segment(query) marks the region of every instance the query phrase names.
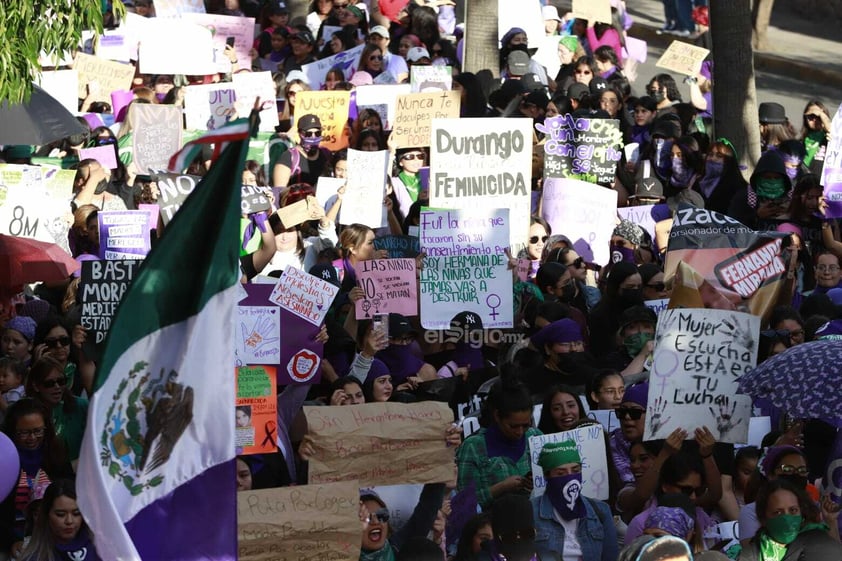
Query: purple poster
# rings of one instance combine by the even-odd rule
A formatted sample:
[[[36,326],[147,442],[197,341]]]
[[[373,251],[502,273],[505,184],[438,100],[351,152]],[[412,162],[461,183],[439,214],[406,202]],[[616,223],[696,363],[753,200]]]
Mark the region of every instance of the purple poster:
[[[127,210],[123,211],[100,211],[98,215],[100,243],[99,257],[106,260],[143,259],[150,250],[149,212],[143,210]]]

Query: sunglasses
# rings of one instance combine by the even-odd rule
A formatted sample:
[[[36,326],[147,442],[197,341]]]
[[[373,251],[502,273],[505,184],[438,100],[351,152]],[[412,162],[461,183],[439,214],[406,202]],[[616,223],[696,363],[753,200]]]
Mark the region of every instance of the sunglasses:
[[[577,257],[574,261],[566,266],[574,268],[578,269],[584,267],[585,265],[584,259],[580,256],[581,257]]]
[[[688,486],[676,486],[682,493],[688,496],[696,495],[698,497],[704,494],[707,490],[707,488],[703,486],[698,487]]]
[[[318,131],[299,131],[300,136],[303,137],[311,138],[315,138],[321,135],[321,130],[316,130]]]
[[[382,523],[388,523],[390,519],[390,514],[387,508],[381,508],[376,511],[370,515],[371,521],[378,521]]]
[[[369,61],[381,61],[383,60],[383,56],[381,55],[373,55],[368,58]]]
[[[816,121],[821,120],[819,116],[817,115],[811,114],[807,114],[809,115],[805,115],[804,118],[809,121]]]
[[[58,378],[49,380],[44,380],[41,384],[42,387],[47,388],[52,388],[57,386],[62,387],[66,386],[67,382],[67,377]]]
[[[541,237],[537,236],[533,236],[529,238],[529,243],[532,244],[536,244],[540,241],[539,240],[543,243],[546,243],[549,238],[550,237],[545,235]]]
[[[425,155],[421,153],[409,153],[409,154],[402,155],[401,160],[406,160],[410,161],[415,160],[422,160],[422,162],[425,158]]]
[[[770,339],[778,338],[782,339],[786,341],[793,337],[799,337],[804,335],[804,330],[799,330],[791,331],[784,329],[779,329],[775,330],[761,330],[761,336]]]
[[[655,283],[651,283],[646,285],[647,287],[652,288],[657,291],[664,291],[666,287],[665,283],[661,282],[657,282]]]
[[[619,419],[623,419],[628,418],[632,420],[639,420],[645,413],[645,409],[629,408],[621,407],[616,409],[616,414]]]
[[[497,537],[501,544],[514,544],[535,539],[536,531],[534,528],[525,528],[527,529],[517,530],[512,532],[500,533]]]
[[[62,336],[57,338],[49,338],[44,340],[45,345],[50,348],[56,348],[70,345],[71,340],[69,336]]]

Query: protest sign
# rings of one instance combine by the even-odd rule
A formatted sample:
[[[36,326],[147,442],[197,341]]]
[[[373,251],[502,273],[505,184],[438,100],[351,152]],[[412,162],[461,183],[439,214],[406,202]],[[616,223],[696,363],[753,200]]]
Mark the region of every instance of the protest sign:
[[[643,303],[646,307],[658,314],[662,311],[667,309],[669,304],[669,299],[658,299],[656,300],[648,300]]]
[[[382,121],[384,130],[392,130],[396,116],[397,96],[410,93],[410,84],[392,84],[390,85],[376,85],[358,86],[355,90],[355,98],[358,111],[364,108],[370,108],[376,110],[380,116]]]
[[[276,94],[275,84],[271,72],[243,72],[234,74],[232,78],[236,93],[235,105],[238,115],[248,116],[252,109],[257,98],[261,99],[260,124],[260,130],[274,132],[275,128],[279,124],[277,107],[275,102]]]
[[[377,251],[383,249],[388,251],[388,258],[415,258],[420,252],[420,244],[418,236],[396,235],[390,235],[375,238],[374,243],[374,247]]]
[[[543,3],[538,0],[521,0],[513,2],[509,0],[498,0],[497,20],[498,24],[498,39],[501,40],[507,31],[514,27],[522,29],[531,41],[545,35],[544,22],[541,9]]]
[[[295,115],[295,122],[290,132],[297,138],[297,123],[300,116],[314,114],[319,118],[322,126],[322,146],[332,151],[336,151],[347,147],[349,143],[349,132],[347,127],[350,101],[350,91],[302,91],[296,94]]]
[[[574,17],[578,19],[587,20],[589,26],[592,27],[597,22],[610,24],[612,21],[610,0],[572,0],[572,13]]]
[[[648,409],[645,422],[644,441],[665,438],[676,428],[686,429],[691,440],[695,429],[704,426],[709,428],[718,442],[746,443],[751,412],[751,397],[737,394],[737,380],[756,364],[760,326],[760,318],[750,314],[725,310],[677,308],[661,311],[656,330],[654,358],[649,381]]]
[[[430,204],[431,208],[485,210],[503,208],[509,209],[510,239],[513,255],[524,246],[528,233],[531,210],[532,120],[521,118],[498,119],[488,118],[470,119],[434,119],[431,149],[430,180]]]
[[[235,368],[237,383],[235,429],[235,443],[238,455],[245,454],[271,453],[277,451],[277,392],[275,368],[264,366],[243,366]]]
[[[338,287],[322,279],[291,266],[287,266],[278,282],[273,289],[269,299],[276,304],[315,325],[321,326],[333,300],[339,291]]]
[[[338,190],[345,186],[346,178],[330,177],[319,177],[316,190],[316,198],[320,206],[324,209],[326,214],[330,209],[338,200],[337,195]]]
[[[576,251],[585,261],[605,265],[610,262],[610,239],[616,223],[617,203],[617,193],[613,190],[601,187],[587,182],[571,179],[546,178],[544,182],[543,189],[542,216],[550,225],[554,233],[566,235],[571,241]]]
[[[42,89],[43,89],[58,101],[64,107],[74,115],[79,111],[79,100],[77,97],[79,89],[79,80],[76,68],[72,69],[49,71],[42,71],[38,76],[36,81]]]
[[[419,484],[405,484],[401,485],[376,486],[371,488],[387,506],[389,513],[389,522],[390,532],[395,532],[399,530],[409,521],[418,503],[424,486]]]
[[[112,261],[96,260],[82,261],[80,286],[82,307],[81,316],[81,325],[87,332],[87,337],[98,345],[104,343],[112,319],[122,298],[140,267],[140,261],[134,260],[116,260]]]
[[[531,269],[531,259],[525,258],[519,258],[517,265],[517,275],[520,281],[526,282]]]
[[[622,158],[623,135],[619,128],[619,121],[615,119],[597,119],[575,118],[570,114],[563,114],[545,120],[543,124],[536,125],[536,129],[547,137],[544,147],[544,178],[567,178],[578,179],[592,183],[613,184],[617,162]]]
[[[197,176],[166,173],[160,173],[153,176],[153,180],[156,182],[159,192],[157,203],[160,207],[162,223],[166,226],[183,202],[201,180],[201,177]]]
[[[428,92],[432,93],[438,91],[450,91],[452,88],[452,67],[440,65],[413,65],[410,69],[410,80],[411,92],[415,93]]]
[[[215,50],[211,31],[207,28],[192,22],[185,21],[181,18],[139,18],[145,22],[137,28],[140,32],[138,50],[140,72],[147,74],[166,74],[207,75],[217,73],[223,64]],[[230,62],[225,68],[230,72]]]
[[[78,76],[78,89],[77,93],[79,100],[88,97],[88,84],[95,83],[94,90],[96,92],[95,101],[110,101],[110,95],[111,91],[130,89],[135,73],[134,65],[120,63],[79,52],[75,56],[74,67]]]
[[[414,403],[368,403],[351,407],[338,406],[324,407],[303,407],[308,426],[308,432],[313,438],[315,453],[310,459],[308,480],[312,483],[358,480],[361,486],[413,483],[432,483],[450,481],[454,478],[454,449],[447,446],[445,440],[445,430],[453,420],[453,414],[447,404],[432,401]]]
[[[181,15],[183,20],[202,26],[210,30],[214,49],[217,62],[221,64],[220,69],[224,71],[231,71],[230,61],[224,55],[227,40],[233,38],[234,43],[233,47],[236,54],[236,59],[245,63],[251,61],[250,52],[255,38],[255,18],[232,16],[192,12]],[[247,67],[244,63],[243,67]]]
[[[391,153],[387,150],[371,152],[348,149],[347,154],[347,180],[342,204],[339,215],[339,223],[343,225],[359,223],[376,229],[386,225],[386,211],[382,203],[385,193],[386,175]]]
[[[841,104],[832,121],[830,135],[830,139],[827,144],[821,178],[821,184],[824,189],[823,194],[827,205],[826,218],[842,218],[842,106]]]
[[[125,63],[129,63],[133,55],[132,48],[127,40],[125,29],[118,28],[111,30],[105,29],[103,33],[96,38],[95,49],[95,53],[98,57]]]
[[[279,209],[276,213],[284,229],[289,228],[310,220],[317,220],[324,217],[324,213],[323,209],[315,197],[310,195],[304,199],[290,205],[285,206]]]
[[[687,76],[695,76],[699,74],[702,63],[710,52],[710,50],[677,40],[673,40],[667,49],[656,63],[656,67],[662,68]]]
[[[301,66],[302,71],[307,77],[311,90],[320,90],[324,85],[324,80],[328,70],[336,67],[342,70],[346,80],[349,80],[356,70],[358,62],[365,45],[361,44],[353,48],[314,62]]]
[[[432,119],[449,118],[459,118],[461,104],[459,92],[451,91],[438,91],[427,93],[415,93],[398,96],[391,141],[397,148],[412,147],[425,147],[431,144],[431,127]]]
[[[79,152],[79,160],[93,159],[100,163],[103,168],[114,170],[118,168],[117,159],[117,154],[114,145],[109,144],[109,145],[98,146],[90,148],[82,148]]]
[[[126,210],[124,211],[99,211],[98,215],[100,248],[100,258],[108,260],[143,259],[151,249],[149,226],[149,213],[139,210]]]
[[[618,207],[617,211],[620,218],[628,220],[642,227],[650,235],[652,240],[655,240],[655,225],[657,221],[655,211],[655,205],[640,205],[641,206]]]
[[[592,499],[605,500],[609,499],[609,488],[606,449],[605,448],[605,433],[601,425],[591,425],[563,432],[529,437],[529,443],[533,482],[532,497],[543,496],[546,486],[546,481],[543,470],[538,463],[541,450],[545,444],[567,441],[571,441],[575,443],[581,459],[582,469],[582,495]]]
[[[322,26],[322,33],[319,39],[325,44],[329,42],[332,38],[334,34],[340,32],[342,28],[341,26],[328,25],[324,24]]]
[[[237,524],[238,560],[243,561],[280,561],[284,560],[307,561],[357,561],[360,554],[359,484],[354,481],[326,484],[314,484],[309,485],[245,491],[237,493]]]
[[[133,126],[132,136],[134,164],[141,173],[149,173],[153,170],[166,169],[168,165],[170,157],[182,147],[182,113],[179,107],[168,105],[144,104],[134,104],[130,105],[129,111]]]
[[[247,365],[275,365],[280,364],[280,309],[276,306],[255,306],[239,305],[237,309],[238,335],[236,339],[238,360]]]
[[[513,281],[506,254],[509,237],[509,209],[439,210],[421,208],[420,248],[426,254],[420,276],[421,304],[421,324],[427,329],[448,329],[454,316],[466,310],[479,315],[484,328],[508,328],[513,326]]]
[[[182,14],[189,13],[205,13],[204,0],[155,0],[155,15],[160,18],[167,17],[176,17]]]
[[[269,210],[271,205],[269,200],[264,192],[265,187],[260,187],[253,185],[247,185],[243,184],[241,188],[241,208],[242,214],[248,215],[263,211]]]
[[[54,198],[45,188],[42,167],[0,163],[0,233],[15,236],[31,238],[57,244],[70,254],[67,235],[69,227],[72,222],[72,217],[69,213],[70,192],[66,191],[63,198]]]
[[[316,340],[322,324],[315,325],[307,319],[285,309],[281,309],[281,369],[278,373],[279,384],[316,384],[320,383],[321,361],[324,352],[323,344]]]
[[[786,264],[782,257],[782,243],[787,234],[772,232],[756,232],[727,215],[682,204],[676,212],[670,232],[665,265],[665,281],[674,283],[670,306],[702,307],[750,311],[753,315],[763,316],[770,312],[777,301],[786,271]]]
[[[606,410],[592,409],[587,412],[588,417],[600,423],[605,431],[610,434],[610,433],[621,426],[615,410],[611,409]],[[584,396],[580,396],[582,402],[586,402]]]
[[[184,100],[186,121],[186,128],[200,130],[216,130],[231,120],[237,118],[237,110],[235,106],[236,93],[231,83],[218,83],[220,84],[191,85],[186,87]]]
[[[359,262],[356,272],[358,285],[363,289],[364,297],[355,303],[356,319],[369,319],[375,314],[397,313],[406,316],[418,316],[416,265],[415,259],[373,259]]]

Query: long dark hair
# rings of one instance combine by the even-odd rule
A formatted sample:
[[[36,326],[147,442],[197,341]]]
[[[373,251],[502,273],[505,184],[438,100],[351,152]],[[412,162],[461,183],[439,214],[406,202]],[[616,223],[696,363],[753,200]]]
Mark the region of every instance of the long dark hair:
[[[490,513],[482,513],[474,516],[468,520],[463,529],[459,539],[455,556],[453,561],[474,561],[475,555],[472,551],[473,540],[478,531],[486,526],[492,526],[491,517]]]
[[[44,355],[35,361],[31,366],[26,382],[26,394],[41,401],[39,387],[50,374],[54,371],[58,372],[61,376],[65,376],[64,370],[60,362],[56,359],[48,355]],[[62,408],[65,413],[73,413],[76,409],[76,401],[68,384],[65,384],[62,394],[62,399],[63,403]]]
[[[556,385],[547,392],[544,399],[541,414],[539,421],[538,428],[543,434],[550,434],[559,432],[552,417],[552,401],[558,393],[565,393],[571,395],[576,402],[579,409],[579,419],[587,419],[582,401],[577,392],[568,386],[564,385]]]
[[[51,413],[42,403],[30,397],[19,400],[10,405],[7,411],[3,427],[3,432],[16,443],[16,431],[20,419],[28,415],[36,414],[41,416],[44,422],[44,438],[42,447],[43,453],[41,467],[51,478],[57,477],[65,472],[68,460],[66,451],[62,442],[56,434]]]
[[[526,411],[532,411],[533,406],[531,397],[529,391],[525,385],[516,379],[506,377],[495,383],[492,387],[485,403],[482,414],[490,422],[494,421],[493,414],[496,412],[500,418],[505,418],[514,413]]]
[[[791,492],[796,496],[801,510],[801,514],[806,522],[813,522],[818,521],[820,514],[818,508],[809,496],[804,488],[800,488],[785,478],[780,478],[768,482],[762,486],[758,493],[756,500],[756,513],[759,521],[765,524],[766,520],[766,511],[771,495],[778,491],[783,490]]]
[[[57,540],[50,526],[50,512],[55,502],[62,497],[67,497],[75,501],[77,497],[75,485],[73,479],[59,479],[52,482],[47,489],[42,500],[38,506],[38,514],[35,518],[35,524],[31,539],[22,555],[20,560],[31,561],[58,561],[62,558],[57,555],[56,544]],[[81,524],[78,534],[87,533],[90,540],[90,531],[84,519],[80,513]]]

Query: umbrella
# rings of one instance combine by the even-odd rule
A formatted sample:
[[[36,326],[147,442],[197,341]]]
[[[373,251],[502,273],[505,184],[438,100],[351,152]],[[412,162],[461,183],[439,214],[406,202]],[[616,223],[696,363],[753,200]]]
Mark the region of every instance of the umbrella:
[[[40,87],[33,85],[33,91],[28,102],[11,105],[6,101],[0,103],[0,144],[15,144],[44,145],[60,139],[85,132],[84,128],[70,112],[58,101]]]
[[[12,287],[36,281],[53,282],[65,280],[75,271],[79,269],[80,264],[58,245],[52,243],[0,234],[0,278],[3,285]]]
[[[842,378],[842,340],[822,340],[796,345],[768,359],[741,377],[737,393],[747,394],[756,399],[761,398],[767,400],[796,419],[818,418],[842,428],[842,393],[839,389]]]

